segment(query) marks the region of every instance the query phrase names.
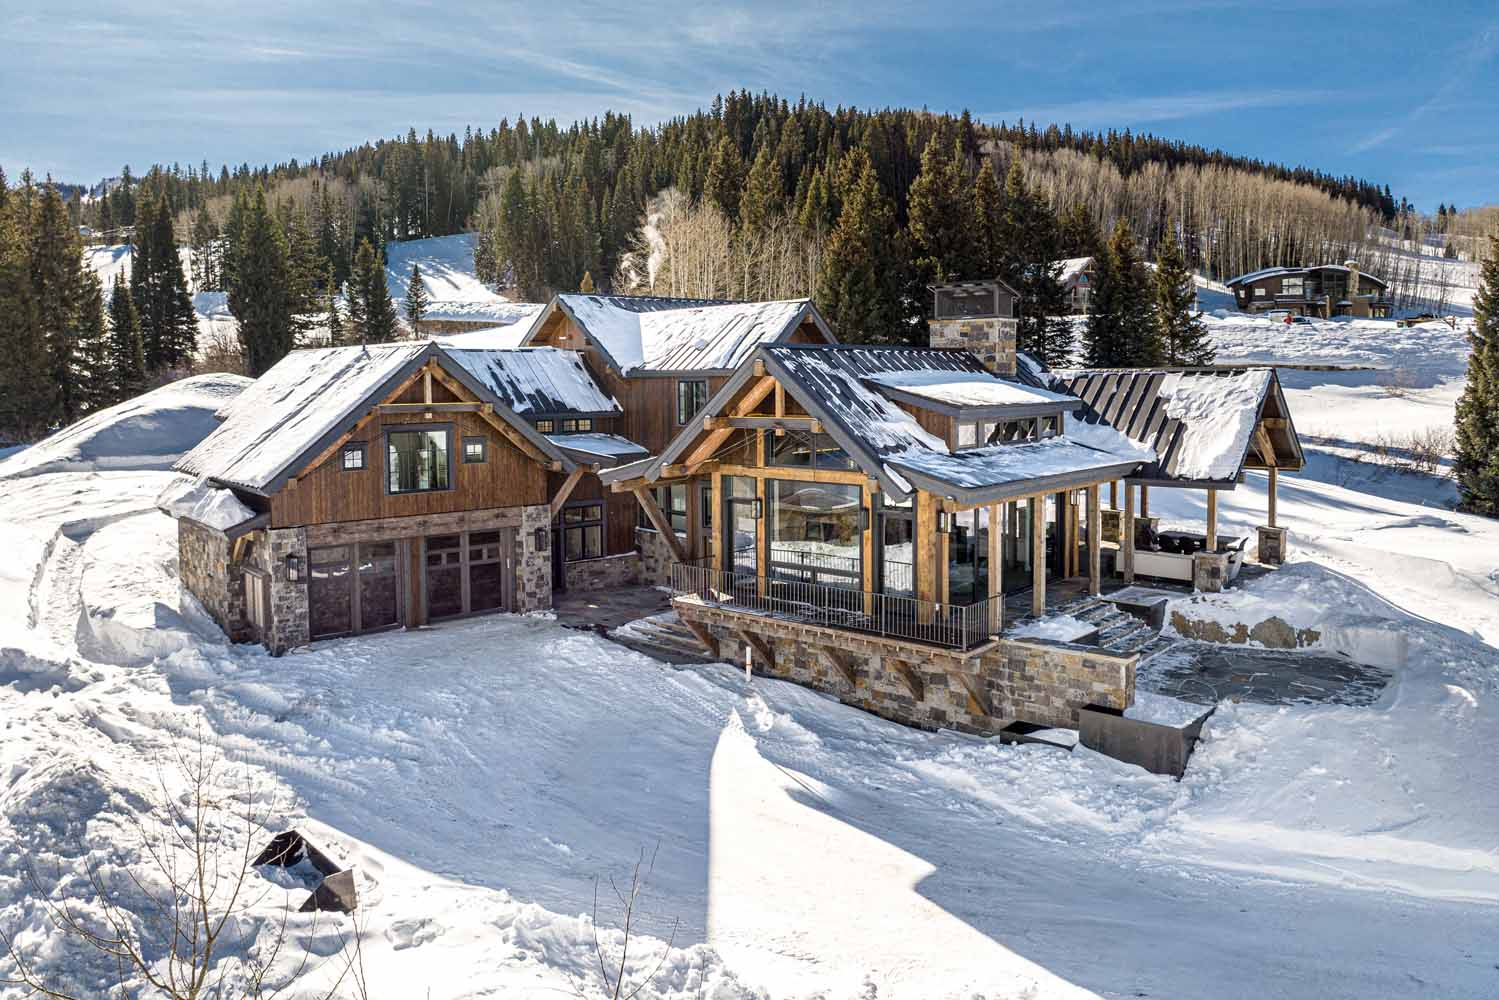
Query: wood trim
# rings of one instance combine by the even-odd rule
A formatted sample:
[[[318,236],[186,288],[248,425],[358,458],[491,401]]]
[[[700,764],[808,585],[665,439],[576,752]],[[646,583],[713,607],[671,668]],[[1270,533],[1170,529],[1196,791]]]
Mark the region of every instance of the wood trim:
[[[712,529],[710,533],[710,551],[712,559],[712,567],[715,572],[722,572],[724,557],[722,539],[727,529],[725,507],[723,493],[723,473],[716,468],[711,474],[711,482],[713,513]]]
[[[830,470],[772,466],[749,466],[729,464],[719,464],[719,471],[725,475],[761,479],[779,479],[834,484],[866,486],[870,480],[865,473],[854,470]]]
[[[1278,465],[1275,449],[1265,424],[1262,422],[1255,427],[1254,438],[1257,449],[1267,466],[1272,468]]]
[[[550,471],[560,471],[561,464],[544,453],[514,427],[496,414],[492,404],[482,402],[477,411],[478,415],[502,434],[509,442]],[[430,401],[432,378],[459,397],[473,394],[459,382],[446,374],[433,362],[429,362],[430,377],[424,381],[424,393]]]
[[[775,378],[765,375],[763,361],[756,361],[756,374],[760,379],[751,386],[732,409],[729,416],[736,417],[749,415],[769,395],[778,383]],[[691,472],[714,455],[733,431],[731,427],[711,431],[689,454],[683,464]]]
[[[479,412],[485,404],[477,402],[448,402],[446,403],[383,403],[377,405],[377,412],[390,415],[401,415],[415,413],[434,413]]]
[[[556,518],[586,471],[586,467],[578,465],[568,476],[559,489],[557,495],[550,501],[550,510],[551,518]]]
[[[665,540],[677,562],[684,564],[690,562],[669,522],[652,495],[643,487],[634,487],[632,492],[656,530]]]
[[[704,429],[709,431],[728,430],[775,430],[780,437],[786,430],[801,430],[813,433],[822,433],[823,429],[821,421],[816,417],[792,415],[790,416],[736,416],[732,417],[712,416],[704,417]]]
[[[1043,521],[1045,509],[1045,496],[1034,496],[1029,498],[1031,530],[1032,584],[1032,615],[1039,618],[1045,614],[1046,598],[1045,529]]]
[[[1272,528],[1276,527],[1277,512],[1278,474],[1278,468],[1272,466],[1268,471],[1268,489],[1267,526]]]
[[[1218,491],[1214,488],[1209,488],[1207,499],[1207,513],[1206,552],[1215,553],[1217,549],[1218,523]]]

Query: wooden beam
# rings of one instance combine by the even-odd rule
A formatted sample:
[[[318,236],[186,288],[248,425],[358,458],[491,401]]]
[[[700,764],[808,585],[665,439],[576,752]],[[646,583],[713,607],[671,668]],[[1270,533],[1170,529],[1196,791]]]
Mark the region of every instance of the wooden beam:
[[[922,620],[929,620],[931,611],[930,604],[938,600],[937,556],[938,550],[936,523],[936,505],[931,494],[919,491],[916,495],[916,545],[914,571],[916,579],[916,595],[919,602],[919,613]]]
[[[884,662],[904,683],[913,699],[918,702],[923,701],[924,689],[924,682],[918,673],[908,664],[901,660],[886,657]]]
[[[1135,547],[1135,526],[1132,484],[1127,481],[1124,484],[1124,508],[1121,527],[1120,549],[1122,564],[1122,574],[1126,583],[1133,583],[1135,579],[1134,559]]]
[[[826,647],[818,647],[818,652],[825,662],[840,674],[851,688],[855,688],[857,684],[857,676],[853,658],[851,655],[837,649]]]
[[[679,618],[682,623],[692,634],[697,641],[703,646],[709,655],[715,657],[719,655],[717,642],[710,631],[698,623],[686,618]]]
[[[786,414],[785,405],[785,395],[784,386],[777,382],[774,392],[774,416],[779,419],[784,418]],[[775,431],[777,437],[784,436],[785,432],[785,428],[777,427]]]
[[[377,405],[377,410],[382,414],[398,415],[416,413],[438,413],[479,412],[484,404],[476,402],[449,402],[447,403],[385,403]]]
[[[879,524],[874,507],[874,497],[866,486],[861,492],[863,510],[867,518],[867,527],[861,534],[861,587],[865,594],[863,602],[865,615],[873,615],[875,598],[872,593],[876,590],[877,568],[875,564],[875,535]]]
[[[423,383],[423,402],[427,405],[431,405],[433,401],[432,381],[433,369],[434,367],[433,362],[429,361],[424,368]]]
[[[756,569],[759,591],[762,597],[765,596],[770,566],[769,544],[770,540],[769,521],[771,514],[771,507],[766,479],[760,479],[755,482],[762,517],[755,522],[756,540]]]
[[[819,418],[801,415],[787,416],[710,416],[703,418],[704,429],[711,431],[722,430],[775,430],[779,433],[788,430],[798,430],[818,434],[822,433],[823,428]]]
[[[765,365],[763,359],[758,359],[753,362],[753,374],[757,377],[765,377],[766,373]]]
[[[714,456],[725,440],[734,432],[734,428],[720,428],[710,431],[707,435],[688,456],[683,463],[690,471],[695,471],[698,466]],[[745,416],[752,412],[771,392],[777,384],[775,379],[762,374],[758,381],[753,384],[731,411],[730,416]]]
[[[1278,464],[1274,445],[1263,422],[1256,426],[1254,439],[1260,455],[1268,467],[1274,467]]]
[[[1100,487],[1095,484],[1088,487],[1087,495],[1088,513],[1088,525],[1087,532],[1089,564],[1089,593],[1094,596],[1101,595],[1101,557],[1102,513],[1100,505]]]
[[[666,542],[674,558],[678,563],[687,564],[689,560],[669,521],[659,507],[652,495],[644,487],[635,487],[632,491],[653,526]]]
[[[732,527],[724,523],[726,517],[723,493],[723,474],[715,469],[711,474],[712,506],[712,528],[710,542],[710,550],[712,557],[712,567],[715,572],[721,572],[724,564],[724,556],[722,540]]]
[[[1003,513],[1003,504],[993,504],[988,509],[989,521],[988,552],[989,582],[988,592],[989,604],[989,617],[988,626],[993,633],[999,633],[1003,627]]]
[[[557,517],[586,470],[585,466],[578,466],[567,477],[550,503],[550,512],[553,519]]]
[[[1046,605],[1046,588],[1047,568],[1045,562],[1045,527],[1043,520],[1045,509],[1045,497],[1031,497],[1029,501],[1030,507],[1032,571],[1032,614],[1037,617],[1044,616]]]
[[[1212,553],[1217,552],[1218,504],[1218,489],[1209,486],[1207,500],[1207,520],[1206,543],[1205,547],[1207,552]]]
[[[1289,429],[1290,425],[1290,418],[1265,417],[1260,421],[1262,425],[1271,430],[1280,430]]]
[[[734,630],[740,639],[754,651],[768,667],[774,667],[774,658],[772,648],[768,641],[762,636],[741,628]]]
[[[1268,497],[1267,526],[1272,528],[1276,527],[1277,514],[1278,468],[1272,466],[1268,472]]]
[[[867,483],[868,479],[866,473],[844,470],[836,470],[749,466],[734,464],[719,463],[719,470],[725,475],[753,478],[763,478],[782,479],[822,483],[831,483],[861,486]]]
[[[967,706],[970,714],[986,717],[992,717],[993,713],[987,691],[981,685],[978,678],[964,672],[957,672],[951,676],[956,676],[967,695]]]
[[[1149,517],[1149,485],[1141,484],[1139,488],[1140,493],[1139,510],[1139,516],[1143,519]]]

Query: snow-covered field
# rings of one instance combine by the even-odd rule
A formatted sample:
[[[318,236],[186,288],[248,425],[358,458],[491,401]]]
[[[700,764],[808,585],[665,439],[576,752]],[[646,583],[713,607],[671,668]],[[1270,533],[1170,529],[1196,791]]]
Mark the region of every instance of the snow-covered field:
[[[258,782],[275,830],[296,825],[360,872],[362,960],[375,997],[447,998],[601,996],[592,920],[596,879],[605,879],[598,919],[612,928],[620,914],[606,880],[625,879],[641,851],[659,851],[630,946],[638,976],[661,966],[642,996],[680,998],[1351,997],[1499,995],[1499,782],[1486,749],[1499,743],[1499,523],[1444,510],[1444,490],[1427,476],[1363,481],[1333,449],[1315,450],[1306,475],[1281,479],[1280,519],[1292,529],[1293,563],[1219,600],[1221,614],[1277,612],[1325,632],[1404,637],[1409,659],[1370,707],[1220,705],[1181,783],[1078,749],[1074,753],[903,729],[804,689],[723,667],[676,669],[543,617],[500,617],[320,645],[280,659],[226,642],[177,586],[175,525],[152,507],[172,455],[192,444],[236,382],[208,379],[160,389],[0,462],[0,791],[0,924],[43,970],[83,996],[104,996],[109,969],[62,949],[27,873],[53,898],[76,894],[88,867],[144,866],[132,822],[149,810],[161,755],[202,729],[217,754]],[[1367,442],[1375,414],[1399,428],[1450,419],[1435,394],[1463,373],[1458,341],[1435,330],[1348,323],[1310,330],[1320,353],[1342,343],[1401,372],[1401,385],[1336,382],[1350,373],[1282,372],[1299,430],[1335,427]],[[223,967],[268,949],[284,905],[305,895],[264,880]],[[1264,519],[1265,478],[1254,474],[1220,503],[1223,533],[1249,532]],[[294,916],[295,941],[330,955],[353,928],[346,918]],[[1169,522],[1202,522],[1201,494],[1152,490],[1151,509]],[[1220,346],[1275,336],[1243,317],[1213,330]],[[604,932],[605,955],[618,955],[618,933]]]

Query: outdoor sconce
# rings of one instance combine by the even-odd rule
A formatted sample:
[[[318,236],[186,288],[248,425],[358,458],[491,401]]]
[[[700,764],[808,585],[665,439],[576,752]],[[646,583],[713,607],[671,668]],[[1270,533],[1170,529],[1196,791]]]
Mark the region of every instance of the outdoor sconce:
[[[946,534],[950,532],[950,512],[938,510],[936,517],[936,529],[939,534]]]
[[[752,504],[752,518],[760,521],[763,517],[763,500],[756,498]]]
[[[871,525],[871,516],[869,508],[865,507],[860,507],[859,530],[861,533],[869,530]]]
[[[534,548],[539,552],[548,549],[550,532],[548,528],[535,528],[534,535]]]
[[[300,582],[302,578],[302,564],[301,557],[295,554],[289,554],[286,558],[285,562],[287,579],[291,582]]]

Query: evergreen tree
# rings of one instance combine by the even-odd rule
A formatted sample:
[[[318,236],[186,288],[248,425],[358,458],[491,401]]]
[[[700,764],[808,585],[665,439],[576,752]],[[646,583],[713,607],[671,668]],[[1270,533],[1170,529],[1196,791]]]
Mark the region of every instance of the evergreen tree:
[[[264,189],[259,187],[245,205],[233,254],[235,262],[228,298],[230,310],[237,320],[248,372],[253,377],[261,376],[295,346],[295,325],[290,296],[291,285],[288,267],[288,250],[284,233],[267,206]]]
[[[78,329],[83,291],[83,272],[76,228],[70,224],[65,205],[55,187],[49,182],[44,189],[32,227],[30,256],[31,288],[45,348],[47,386],[52,399],[41,411],[45,424],[69,424],[77,419],[85,403],[78,352]]]
[[[918,339],[907,304],[908,280],[904,270],[905,246],[892,206],[882,190],[868,155],[857,149],[845,157],[845,172],[853,178],[844,185],[843,206],[827,245],[817,295],[818,306],[841,341],[857,343],[915,343]]]
[[[1126,220],[1120,218],[1104,253],[1096,259],[1094,288],[1084,340],[1087,362],[1090,367],[1126,368],[1152,366],[1160,363],[1159,330],[1155,315],[1152,283],[1139,256],[1134,237]]]
[[[585,271],[582,279],[579,284],[579,292],[582,294],[595,294],[596,288],[590,271]]]
[[[219,268],[216,262],[218,229],[211,216],[205,209],[195,213],[191,237],[193,281],[196,291],[221,290]]]
[[[350,318],[351,336],[361,343],[383,343],[395,340],[397,331],[397,314],[388,289],[382,257],[367,239],[362,241],[356,255],[350,286]]]
[[[1213,350],[1205,327],[1194,311],[1195,295],[1194,280],[1172,226],[1168,224],[1164,240],[1158,252],[1155,276],[1155,302],[1160,331],[1160,342],[1165,364],[1172,366],[1201,366],[1210,364],[1213,359]]]
[[[330,265],[325,277],[324,308],[325,323],[329,346],[340,346],[345,342],[346,334],[344,323],[338,303],[338,286],[334,280],[332,265]]]
[[[744,183],[744,165],[737,145],[729,136],[723,136],[714,147],[703,189],[703,197],[717,206],[731,221],[738,219]]]
[[[144,198],[138,203],[139,222],[132,250],[131,288],[140,316],[147,370],[151,374],[181,367],[190,362],[196,347],[197,322],[175,238],[171,211],[168,199],[164,196],[156,199]]]
[[[756,231],[762,229],[783,211],[784,194],[778,165],[768,146],[763,146],[756,157],[747,176],[740,206],[740,221],[745,230]]]
[[[47,349],[32,288],[31,276],[29,219],[25,213],[25,203],[20,195],[11,195],[0,210],[0,439],[7,443],[30,442],[46,431],[53,402],[48,381]]]
[[[127,284],[117,276],[112,286],[108,307],[109,329],[106,354],[106,362],[111,378],[113,395],[118,399],[125,399],[139,392],[145,384],[145,367],[143,341],[139,315]]]
[[[920,174],[910,187],[908,205],[910,245],[917,255],[913,263],[921,283],[979,278],[975,243],[974,200],[959,151],[943,149],[937,134],[927,144],[922,156]]]
[[[1465,387],[1456,407],[1455,473],[1463,509],[1492,517],[1499,516],[1499,237],[1491,237],[1487,254],[1481,269],[1479,287],[1473,299],[1474,325],[1470,340],[1471,349]]]
[[[986,157],[980,167],[974,183],[974,243],[978,269],[984,277],[992,278],[1000,275],[1004,246],[1004,200],[991,159]]]
[[[101,283],[93,273],[85,272],[82,277],[82,291],[79,305],[78,328],[78,352],[82,408],[84,412],[95,412],[120,401],[114,373],[110,366],[108,334]]]
[[[1081,202],[1073,202],[1071,206],[1060,218],[1061,238],[1060,252],[1063,258],[1097,257],[1102,251],[1101,240],[1086,206]]]
[[[421,322],[427,309],[428,299],[426,288],[417,264],[413,263],[406,291],[405,311],[412,330],[417,337],[421,336]],[[585,273],[585,278],[589,276]]]

